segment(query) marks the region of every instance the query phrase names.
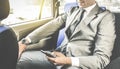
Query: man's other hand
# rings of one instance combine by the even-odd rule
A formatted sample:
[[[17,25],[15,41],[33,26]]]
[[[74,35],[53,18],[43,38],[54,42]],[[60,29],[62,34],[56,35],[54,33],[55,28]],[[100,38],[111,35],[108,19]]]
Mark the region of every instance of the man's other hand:
[[[18,57],[19,59],[22,53],[26,48],[26,45],[24,43],[23,45],[21,41],[18,42],[19,48],[19,53]]]

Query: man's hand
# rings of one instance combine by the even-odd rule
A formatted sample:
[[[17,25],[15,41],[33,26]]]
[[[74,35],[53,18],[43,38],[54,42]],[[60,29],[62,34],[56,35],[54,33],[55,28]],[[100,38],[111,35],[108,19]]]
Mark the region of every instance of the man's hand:
[[[26,48],[26,45],[24,44],[22,44],[21,40],[19,43],[18,41],[19,49],[19,53],[18,57],[19,59],[22,53]]]
[[[67,57],[63,54],[59,52],[53,52],[54,56],[55,55],[57,56],[55,58],[49,57],[47,55],[47,57],[49,61],[54,63],[56,65],[67,65],[65,64],[71,65],[71,61],[70,57]]]

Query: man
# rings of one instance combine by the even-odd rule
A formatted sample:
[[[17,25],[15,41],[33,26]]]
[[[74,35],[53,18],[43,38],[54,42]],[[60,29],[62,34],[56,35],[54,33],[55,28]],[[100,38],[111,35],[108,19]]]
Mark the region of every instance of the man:
[[[108,64],[110,60],[111,52],[113,48],[115,37],[115,28],[114,23],[115,25],[114,15],[110,13],[110,12],[99,7],[95,1],[96,0],[78,0],[78,4],[80,5],[79,9],[78,7],[74,8],[74,6],[68,13],[61,16],[44,25],[30,34],[25,38],[25,40],[19,42],[20,51],[19,53],[23,52],[19,61],[17,67],[17,69],[102,69]],[[54,33],[53,32],[57,31],[63,27],[64,25],[65,27],[65,38],[61,46],[56,49],[57,50],[52,53],[53,54],[57,56],[54,58],[47,56],[40,51],[28,51],[24,52],[22,51],[25,50],[26,46],[26,44],[34,43],[38,41],[38,40],[50,35]],[[46,28],[48,29],[50,30],[46,30]]]

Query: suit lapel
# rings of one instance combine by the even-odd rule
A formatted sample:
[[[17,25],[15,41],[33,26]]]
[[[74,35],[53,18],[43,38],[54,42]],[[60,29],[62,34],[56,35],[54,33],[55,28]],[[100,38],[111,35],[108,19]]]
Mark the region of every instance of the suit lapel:
[[[86,18],[79,23],[72,35],[71,38],[78,32],[83,28],[85,28],[85,26],[86,26],[92,21],[96,18],[97,18],[97,14],[98,16],[99,8],[97,4],[90,12],[86,17]]]
[[[68,20],[70,21],[67,21],[66,25],[66,29],[68,29],[69,26],[76,21],[78,16],[77,16],[80,10],[79,8],[75,13],[72,14]]]

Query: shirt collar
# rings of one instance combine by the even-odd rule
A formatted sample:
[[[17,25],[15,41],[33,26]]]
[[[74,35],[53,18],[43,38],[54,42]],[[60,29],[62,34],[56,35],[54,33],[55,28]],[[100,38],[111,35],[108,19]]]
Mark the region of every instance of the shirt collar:
[[[86,12],[90,13],[89,12],[96,6],[96,3],[86,8],[84,8]]]

